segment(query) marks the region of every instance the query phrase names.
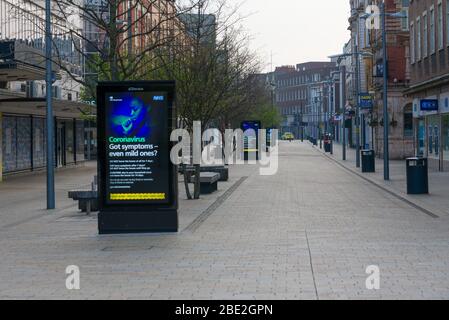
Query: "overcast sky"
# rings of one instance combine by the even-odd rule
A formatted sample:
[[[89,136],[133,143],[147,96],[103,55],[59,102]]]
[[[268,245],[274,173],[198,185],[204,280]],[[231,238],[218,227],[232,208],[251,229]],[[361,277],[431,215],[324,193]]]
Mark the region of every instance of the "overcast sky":
[[[270,53],[273,52],[273,65],[276,66],[289,64],[290,65],[313,60],[328,60],[327,56],[341,52],[344,44],[349,40],[348,21],[350,8],[348,0],[229,0],[232,2],[244,4],[240,7],[242,15],[250,15],[243,22],[244,27],[252,37],[252,48],[258,51],[261,57],[267,64],[266,71],[270,70]]]

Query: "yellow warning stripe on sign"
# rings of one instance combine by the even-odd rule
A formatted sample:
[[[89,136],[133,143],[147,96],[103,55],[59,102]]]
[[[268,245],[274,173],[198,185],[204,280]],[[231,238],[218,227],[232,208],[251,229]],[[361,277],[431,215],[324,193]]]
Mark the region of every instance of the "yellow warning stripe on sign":
[[[164,193],[111,193],[110,196],[110,200],[165,200],[166,198],[166,194]]]

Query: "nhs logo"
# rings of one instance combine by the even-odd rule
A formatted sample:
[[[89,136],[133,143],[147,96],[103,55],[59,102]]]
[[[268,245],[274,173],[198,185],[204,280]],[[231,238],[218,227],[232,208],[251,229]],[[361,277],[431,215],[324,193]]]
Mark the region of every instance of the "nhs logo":
[[[110,102],[122,102],[123,100],[124,99],[116,98],[112,97],[114,96],[110,96],[109,99]]]
[[[153,101],[164,101],[164,96],[154,96],[153,99]]]

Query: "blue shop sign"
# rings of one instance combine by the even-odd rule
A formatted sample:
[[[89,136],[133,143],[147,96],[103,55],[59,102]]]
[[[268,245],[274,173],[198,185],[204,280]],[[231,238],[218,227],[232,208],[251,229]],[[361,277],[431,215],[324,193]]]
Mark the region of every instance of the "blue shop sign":
[[[361,93],[359,96],[359,105],[361,109],[372,109],[373,107],[373,96],[367,93]]]
[[[421,99],[420,105],[421,111],[438,111],[439,109],[439,104],[437,99],[423,99],[422,101]]]

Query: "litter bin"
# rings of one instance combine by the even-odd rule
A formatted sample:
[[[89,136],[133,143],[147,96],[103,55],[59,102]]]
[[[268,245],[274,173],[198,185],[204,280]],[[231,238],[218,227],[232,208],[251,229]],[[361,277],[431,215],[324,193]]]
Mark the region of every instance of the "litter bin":
[[[327,153],[332,153],[332,143],[333,143],[331,134],[325,134],[324,137],[324,151]]]
[[[364,149],[366,150],[361,150],[362,170],[363,173],[370,173],[375,172],[375,151],[373,150]]]
[[[428,159],[421,157],[414,157],[406,159],[406,164],[407,186],[407,194],[429,194],[428,177]]]

